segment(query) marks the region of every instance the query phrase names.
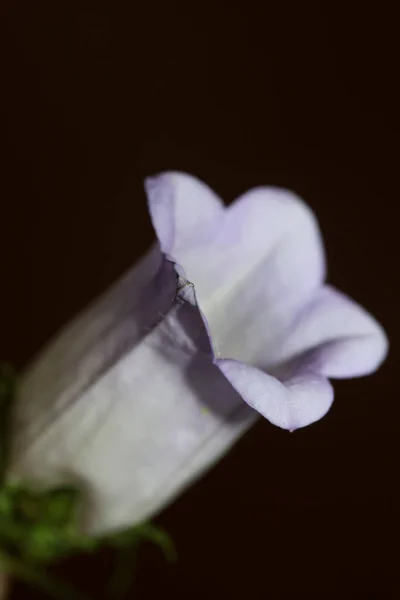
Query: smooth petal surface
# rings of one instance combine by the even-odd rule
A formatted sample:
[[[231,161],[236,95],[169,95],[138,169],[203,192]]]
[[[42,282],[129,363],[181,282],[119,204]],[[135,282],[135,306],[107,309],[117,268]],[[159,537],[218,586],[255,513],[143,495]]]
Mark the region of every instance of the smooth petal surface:
[[[258,369],[237,361],[222,359],[215,362],[225,376],[248,404],[275,425],[291,431],[308,425],[322,418],[328,412],[333,400],[333,389],[327,379],[312,373],[300,372],[294,375],[283,383],[274,377]]]
[[[175,174],[170,177],[163,175],[152,180],[152,188],[148,189],[150,210],[155,228],[162,247],[171,247],[167,242],[174,225],[165,223],[172,197],[178,197],[177,203],[182,209],[202,216],[202,222],[212,221],[206,240],[196,233],[190,243],[181,225],[185,220],[182,216],[176,221],[175,236],[180,242],[175,244],[173,258],[184,266],[187,278],[195,283],[199,303],[208,320],[216,350],[219,355],[255,363],[268,361],[273,362],[275,347],[286,334],[297,314],[311,298],[323,281],[325,274],[325,263],[322,245],[316,221],[308,207],[292,193],[276,188],[256,188],[239,198],[221,213],[220,202],[195,178]],[[192,201],[186,205],[180,198],[181,177],[185,184],[185,192]]]
[[[333,378],[355,377],[368,374],[377,369],[384,359],[387,353],[388,344],[386,336],[382,328],[368,312],[352,300],[331,286],[325,285],[316,295],[314,300],[299,314],[291,332],[285,340],[280,350],[279,361],[297,367],[300,363],[309,370]]]
[[[206,245],[214,234],[222,217],[224,209],[223,203],[205,183],[187,174],[175,172],[166,172],[153,177],[146,178],[145,187],[149,200],[149,210],[163,252],[178,262],[177,257],[182,257],[194,247]]]
[[[158,245],[155,245],[129,272],[87,310],[59,332],[55,338],[24,373],[23,388],[34,400],[21,402],[17,407],[15,418],[17,429],[23,437],[24,444],[34,439],[65,411],[95,381],[129,349],[140,343],[159,319],[171,306],[176,295],[177,277],[174,265],[163,258]]]
[[[148,284],[153,294],[150,300],[147,285],[137,297],[132,311],[127,310],[126,286],[118,287],[109,294],[113,305],[124,307],[119,316],[117,310],[105,331],[97,319],[96,336],[89,327],[88,336],[74,324],[44,354],[23,380],[17,401],[13,459],[9,475],[46,486],[67,482],[83,484],[87,499],[82,525],[88,532],[102,532],[128,526],[147,518],[161,509],[221,456],[256,419],[258,414],[249,408],[213,363],[213,354],[207,330],[196,302],[193,285],[177,276],[172,264],[165,260],[156,277]],[[108,300],[103,298],[101,311],[96,304],[79,322],[94,323],[92,316],[108,315]],[[137,328],[146,314],[146,329]],[[94,363],[84,352],[97,354]],[[55,381],[50,380],[53,366]],[[64,355],[69,360],[59,361]]]

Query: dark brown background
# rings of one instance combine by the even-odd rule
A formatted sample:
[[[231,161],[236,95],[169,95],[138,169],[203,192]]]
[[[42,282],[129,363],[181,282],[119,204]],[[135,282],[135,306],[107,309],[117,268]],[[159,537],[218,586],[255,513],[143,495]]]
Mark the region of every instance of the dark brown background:
[[[336,3],[241,3],[169,1],[148,2],[24,1],[2,4],[2,90],[5,157],[2,162],[0,247],[1,267],[0,355],[22,366],[58,328],[124,272],[149,245],[153,235],[146,210],[142,177],[166,169],[186,170],[204,179],[228,201],[251,186],[265,183],[289,187],[304,197],[318,214],[325,239],[329,261],[329,279],[366,306],[385,325],[392,343],[391,355],[379,373],[369,378],[335,383],[336,402],[325,420],[291,435],[261,421],[215,469],[158,518],[175,538],[180,557],[177,567],[166,567],[156,551],[143,552],[134,597],[211,598],[298,598],[383,599],[400,597],[398,566],[398,433],[399,411],[396,362],[399,333],[398,300],[398,185],[399,131],[396,50],[397,20],[382,4],[340,9]],[[99,565],[106,570],[106,558],[100,556],[98,565],[86,564],[79,569],[91,587],[101,588]]]

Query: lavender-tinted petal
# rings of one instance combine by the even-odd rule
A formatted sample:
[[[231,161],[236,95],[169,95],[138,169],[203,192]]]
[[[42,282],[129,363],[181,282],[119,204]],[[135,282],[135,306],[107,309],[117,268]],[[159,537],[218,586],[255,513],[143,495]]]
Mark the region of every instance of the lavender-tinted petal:
[[[209,323],[218,352],[223,356],[249,361],[257,359],[257,353],[261,353],[264,361],[266,349],[273,356],[275,346],[287,332],[294,317],[309,301],[323,281],[325,274],[325,262],[322,244],[316,220],[308,207],[291,192],[275,188],[256,188],[243,195],[224,211],[209,189],[196,179],[176,174],[165,174],[153,179],[152,188],[149,193],[149,205],[157,235],[163,242],[172,236],[164,231],[176,231],[173,258],[183,265],[188,278],[195,282],[197,297]],[[180,208],[177,218],[171,207],[176,205]],[[207,222],[207,228],[200,236],[201,224]],[[193,225],[193,214],[198,220],[198,228]],[[187,196],[186,204],[182,195],[183,188]],[[169,252],[172,248],[171,244],[165,242]],[[191,232],[190,240],[186,232]],[[166,228],[167,215],[169,220]]]
[[[179,257],[195,246],[207,244],[218,227],[223,214],[224,207],[221,201],[206,184],[196,178],[184,173],[174,172],[165,172],[153,177],[146,178],[145,184],[150,214],[163,252],[179,263]]]
[[[236,202],[231,208],[227,216],[227,230],[239,240],[243,240],[242,245],[231,250],[231,262],[221,270],[231,285],[203,305],[220,355],[245,361],[258,366],[267,366],[274,361],[276,348],[286,336],[295,317],[316,293],[325,276],[325,261],[317,224],[311,212],[297,197],[286,191],[267,188],[262,188],[251,191]],[[243,256],[238,255],[239,248],[242,248]],[[247,231],[250,239],[245,236]]]
[[[366,310],[349,298],[331,286],[323,286],[314,299],[299,315],[290,334],[286,339],[279,352],[279,360],[284,363],[301,363],[311,370],[326,376],[336,378],[354,377],[369,374],[378,368],[387,354],[388,344],[387,338],[381,326]]]
[[[299,371],[283,382],[259,369],[234,360],[226,359],[220,359],[215,362],[225,376],[250,407],[257,411],[275,425],[291,431],[308,425],[320,419],[328,412],[333,400],[333,390],[329,382],[325,377],[310,373]]]

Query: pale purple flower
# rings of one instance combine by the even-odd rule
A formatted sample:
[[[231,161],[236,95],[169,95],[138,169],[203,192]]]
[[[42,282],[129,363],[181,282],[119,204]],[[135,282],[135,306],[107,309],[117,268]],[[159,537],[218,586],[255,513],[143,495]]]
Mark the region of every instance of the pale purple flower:
[[[300,199],[286,190],[265,187],[251,190],[227,208],[203,182],[182,173],[165,173],[146,181],[150,212],[159,243],[114,288],[64,331],[25,374],[18,399],[15,423],[14,456],[11,474],[48,485],[76,478],[88,489],[85,528],[91,531],[102,531],[132,524],[157,512],[225,452],[255,420],[259,413],[281,428],[293,430],[323,418],[333,402],[333,389],[328,379],[368,375],[378,367],[387,353],[387,339],[381,327],[365,310],[325,282],[325,259],[320,235],[314,215]]]

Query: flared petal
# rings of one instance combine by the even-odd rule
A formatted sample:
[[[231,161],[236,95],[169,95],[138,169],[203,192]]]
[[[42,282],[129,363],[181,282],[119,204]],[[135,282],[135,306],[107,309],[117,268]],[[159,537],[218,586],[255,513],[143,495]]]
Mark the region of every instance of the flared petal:
[[[286,334],[297,314],[310,300],[325,278],[325,261],[321,239],[315,218],[306,205],[291,192],[275,188],[257,188],[243,195],[221,213],[221,206],[212,193],[195,178],[175,174],[169,177],[163,175],[152,180],[152,188],[148,188],[150,209],[156,231],[162,247],[170,248],[168,231],[174,230],[176,240],[173,258],[183,265],[187,276],[195,285],[200,305],[208,320],[217,352],[222,356],[253,362],[262,351],[262,360],[266,360],[265,352],[269,353],[269,360],[273,362],[274,347]],[[186,224],[192,212],[198,217],[198,229],[190,242],[186,234]],[[179,219],[168,209],[174,197],[183,212],[188,212],[187,220],[180,214]],[[198,232],[204,222],[211,222],[206,238],[201,238]],[[190,200],[187,204],[181,198],[182,188],[181,181],[185,183],[184,190]],[[171,222],[166,226],[167,215]]]
[[[165,172],[145,180],[145,188],[149,202],[149,209],[153,224],[163,252],[167,255],[173,257],[175,261],[194,247],[202,247],[212,238],[219,225],[223,215],[224,207],[222,202],[205,183],[187,174],[176,172]]]
[[[333,400],[333,390],[329,382],[325,377],[310,373],[299,371],[283,382],[258,368],[252,367],[238,361],[226,359],[220,359],[215,362],[225,376],[248,404],[275,425],[291,431],[308,425],[322,418],[328,412]]]
[[[380,325],[360,306],[330,286],[324,286],[298,316],[291,332],[284,340],[279,352],[275,350],[276,365],[268,365],[269,372],[232,360],[217,360],[216,363],[227,378],[248,404],[277,426],[291,430],[306,426],[324,416],[329,409],[333,400],[333,390],[327,377],[341,378],[365,375],[375,370],[385,358],[388,345],[386,336]]]
[[[98,322],[112,310],[106,299],[102,299],[102,310],[96,304],[79,322],[93,325],[92,329],[81,329],[74,324],[45,353],[23,378],[17,401],[13,455],[9,475],[37,485],[50,486],[68,482],[81,484],[87,495],[81,527],[87,531],[99,533],[132,525],[151,516],[170,501],[220,457],[257,418],[257,413],[249,408],[216,366],[206,326],[197,305],[193,286],[176,274],[173,264],[164,259],[155,278],[136,297],[132,312],[128,310],[130,286],[117,287],[110,295],[112,306],[121,306],[121,313],[116,309],[105,330]]]
[[[387,338],[384,331],[377,321],[363,308],[352,300],[331,286],[325,285],[318,293],[312,302],[299,314],[291,332],[285,340],[280,351],[279,361],[290,366],[302,364],[312,371],[333,378],[343,378],[361,376],[375,371],[386,357],[388,346]]]

